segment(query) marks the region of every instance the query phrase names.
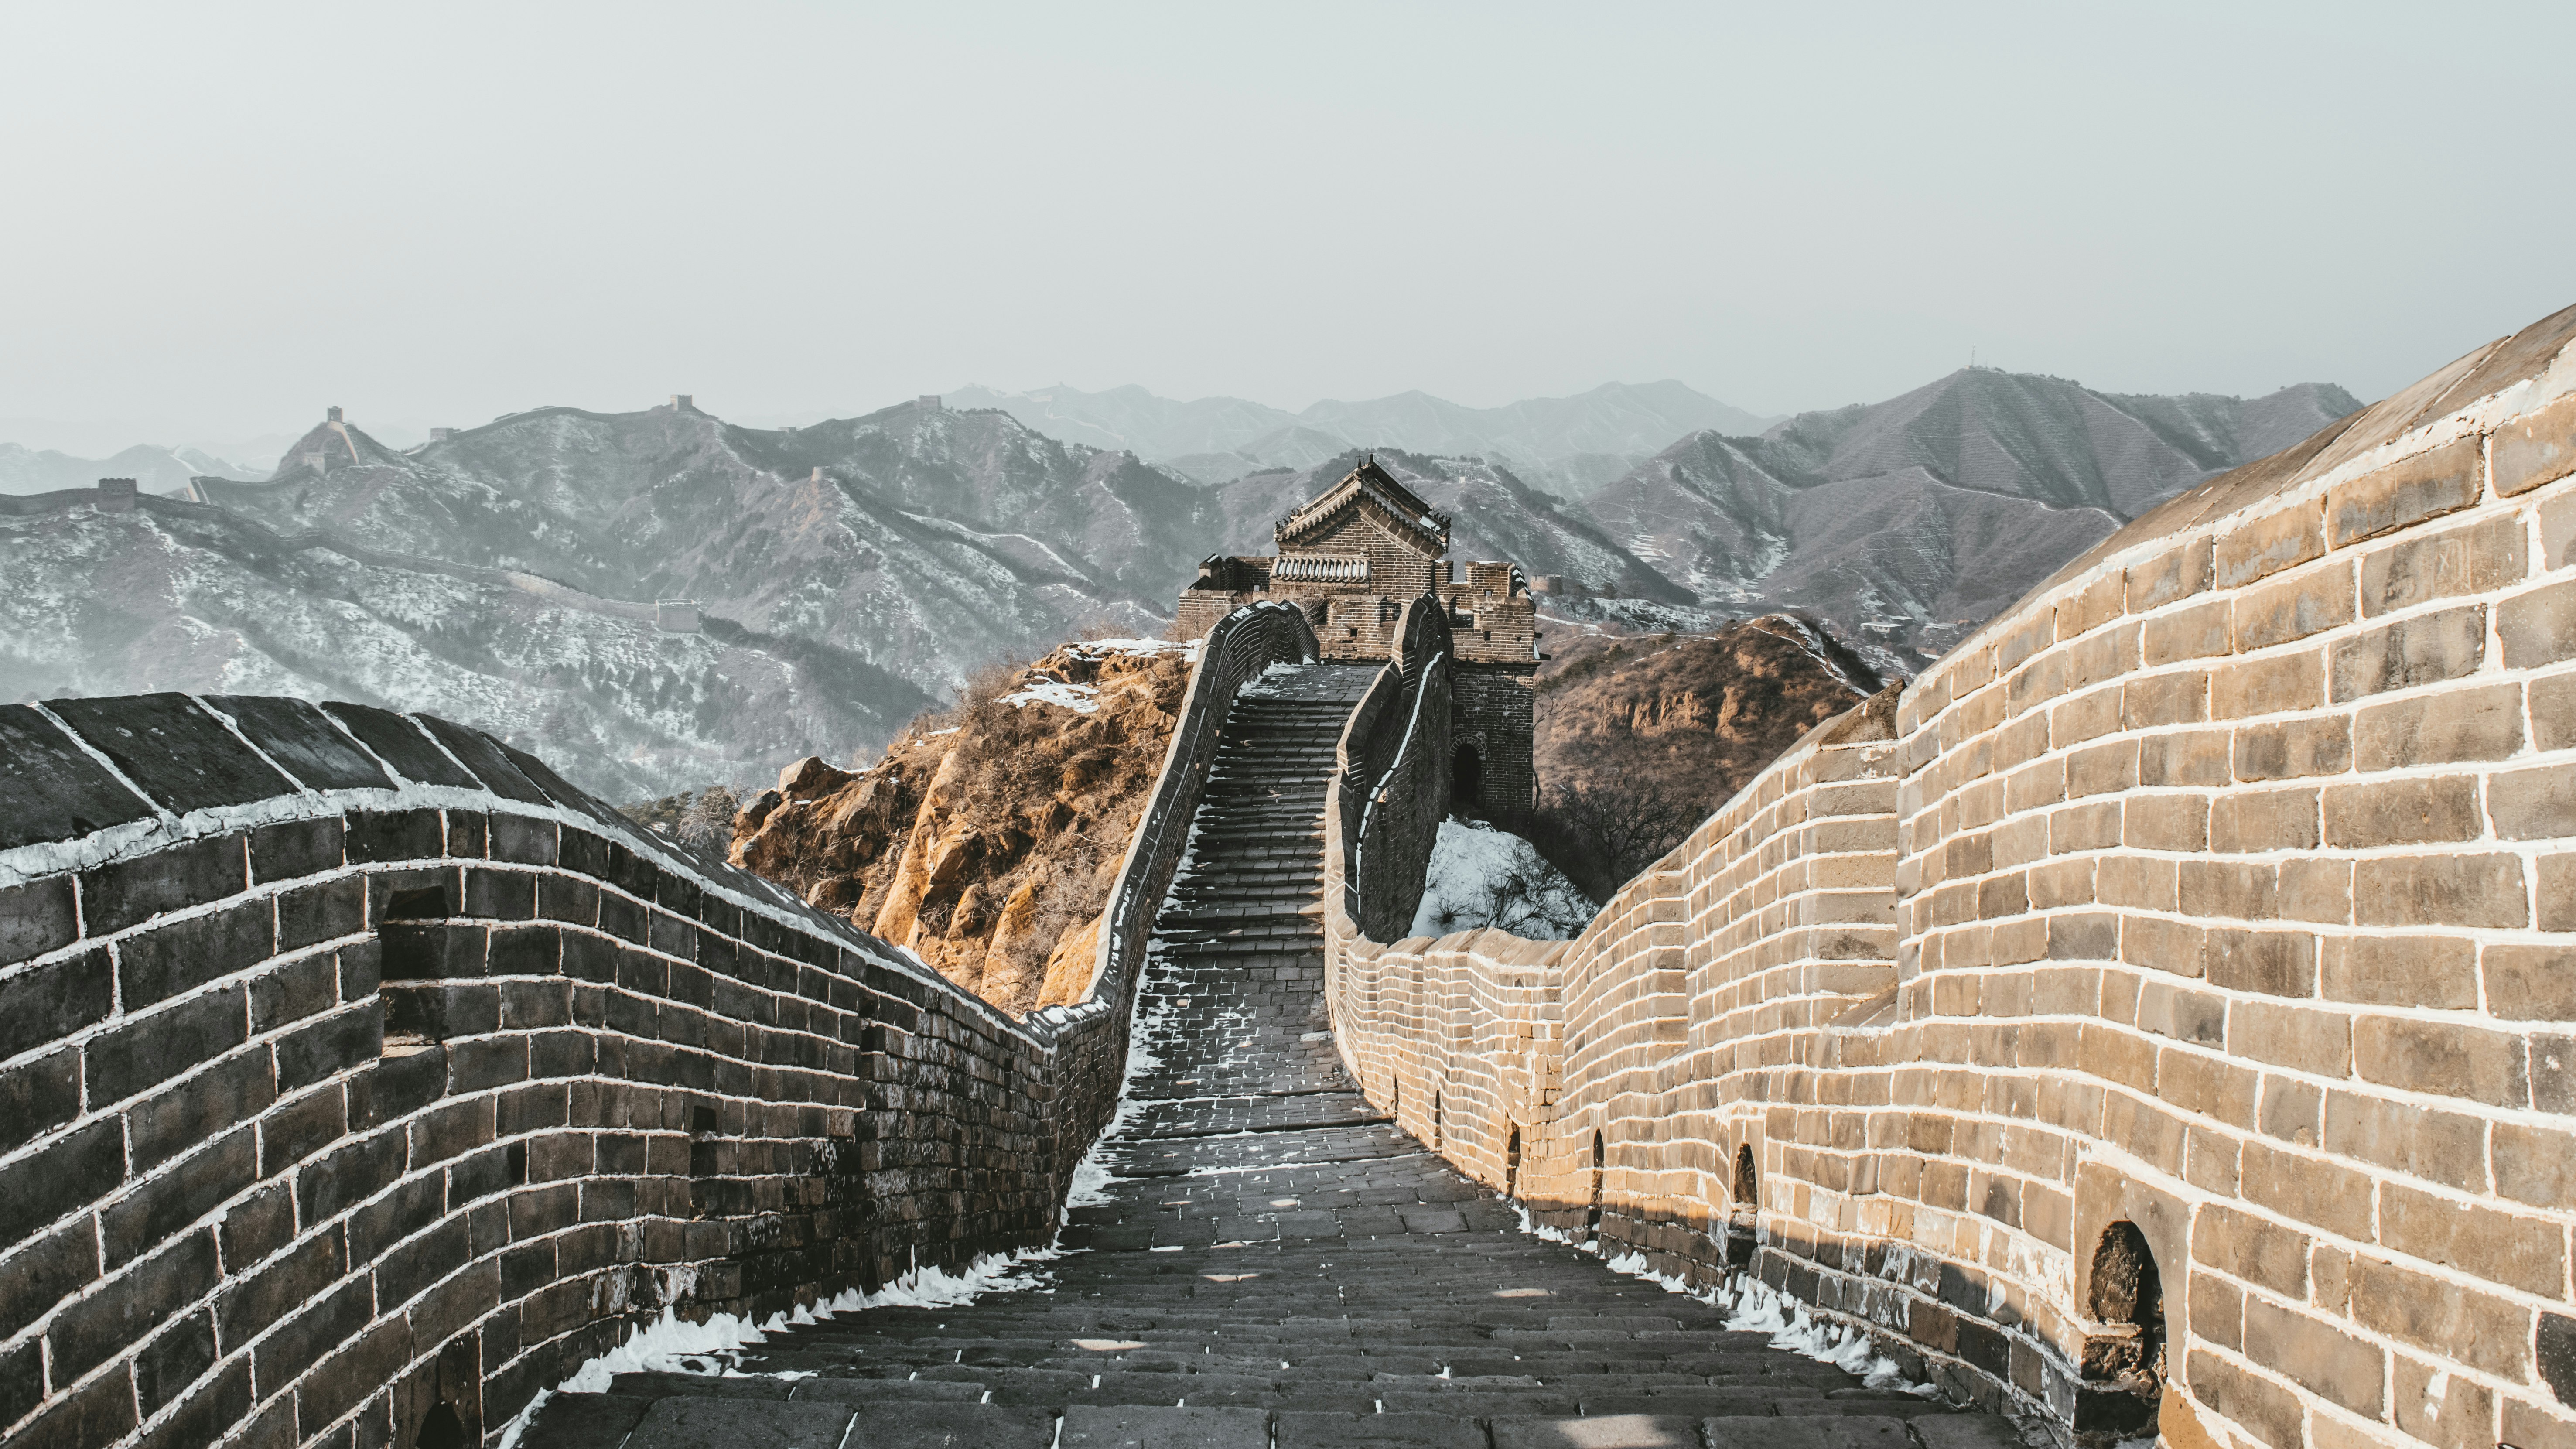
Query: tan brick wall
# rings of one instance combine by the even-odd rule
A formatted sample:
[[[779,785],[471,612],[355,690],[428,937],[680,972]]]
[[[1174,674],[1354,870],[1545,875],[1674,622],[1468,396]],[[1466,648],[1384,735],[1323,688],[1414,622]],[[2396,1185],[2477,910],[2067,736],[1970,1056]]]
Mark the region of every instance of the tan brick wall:
[[[1332,920],[1331,987],[1341,1050],[1377,1102],[1444,1154],[1499,1187],[1510,1132],[1523,1141],[1516,1191],[1538,1215],[1579,1233],[1597,1206],[1602,1237],[1697,1277],[1722,1272],[1739,1207],[1756,1227],[1733,1251],[1765,1278],[1878,1335],[1921,1373],[1964,1395],[2040,1408],[2066,1430],[2099,1398],[2082,1365],[2113,1339],[2089,1311],[2092,1256],[2111,1224],[2133,1223],[2160,1271],[2176,1408],[2218,1443],[2574,1444],[2576,1178],[2576,476],[2576,371],[2564,317],[2467,359],[2365,414],[2340,437],[2183,496],[1982,630],[1895,699],[1882,727],[1849,716],[1803,741],[1566,943],[1524,943],[1489,932],[1381,945]],[[1733,1201],[1734,1161],[1751,1149],[1759,1203]]]

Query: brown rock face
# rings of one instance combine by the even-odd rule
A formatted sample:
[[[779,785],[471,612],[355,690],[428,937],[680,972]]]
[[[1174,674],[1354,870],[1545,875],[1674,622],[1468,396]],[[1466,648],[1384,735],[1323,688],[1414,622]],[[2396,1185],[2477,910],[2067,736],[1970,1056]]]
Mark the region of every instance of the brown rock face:
[[[1551,660],[1538,673],[1535,724],[1541,807],[1531,829],[1531,841],[1595,899],[1602,899],[1682,838],[1813,726],[1853,706],[1879,685],[1874,674],[1823,630],[1784,616],[1765,616],[1706,635],[1546,634]]]
[[[1179,645],[1137,646],[1097,642],[1066,645],[1024,669],[997,669],[977,679],[954,710],[917,719],[876,764],[851,775],[812,758],[786,768],[773,806],[766,791],[736,822],[734,858],[890,942],[909,948],[960,985],[1013,1014],[1078,999],[1088,985],[1098,917],[1166,749],[1192,667]]]

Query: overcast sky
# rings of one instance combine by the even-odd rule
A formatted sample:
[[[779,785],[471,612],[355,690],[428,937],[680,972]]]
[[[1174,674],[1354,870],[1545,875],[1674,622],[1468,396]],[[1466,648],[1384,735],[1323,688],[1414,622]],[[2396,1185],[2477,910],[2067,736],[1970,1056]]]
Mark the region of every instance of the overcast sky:
[[[1238,395],[1288,407],[1418,388],[1473,405],[1669,377],[1764,414],[1887,397],[1977,359],[2115,390],[2256,392],[2318,378],[2376,398],[2476,344],[2576,301],[2563,70],[2576,41],[2576,6],[2110,5],[798,5],[11,5],[1,17],[0,440],[62,446],[81,424],[166,443],[298,430],[336,402],[358,423],[463,424],[543,403],[634,409],[679,390],[734,418],[857,412],[966,382]]]

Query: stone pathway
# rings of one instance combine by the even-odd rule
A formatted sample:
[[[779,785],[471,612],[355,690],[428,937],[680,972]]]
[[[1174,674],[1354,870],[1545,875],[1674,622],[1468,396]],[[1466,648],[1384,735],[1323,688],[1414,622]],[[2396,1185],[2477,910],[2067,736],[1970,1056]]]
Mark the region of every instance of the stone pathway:
[[[1270,675],[1235,704],[1185,865],[1160,918],[1140,994],[1141,1043],[1155,1061],[1131,1079],[1128,1110],[1101,1153],[1113,1179],[1105,1204],[1076,1208],[1042,1290],[992,1294],[965,1308],[877,1308],[785,1334],[739,1356],[744,1377],[630,1373],[603,1395],[558,1395],[523,1441],[524,1449],[1039,1449],[1108,1446],[1231,1449],[1504,1449],[1705,1446],[1709,1449],[2019,1449],[2006,1422],[1864,1387],[1853,1375],[1724,1329],[1720,1312],[1609,1271],[1588,1254],[1521,1234],[1515,1212],[1400,1133],[1351,1088],[1326,1033],[1318,904],[1322,805],[1340,725],[1375,670],[1312,665]]]

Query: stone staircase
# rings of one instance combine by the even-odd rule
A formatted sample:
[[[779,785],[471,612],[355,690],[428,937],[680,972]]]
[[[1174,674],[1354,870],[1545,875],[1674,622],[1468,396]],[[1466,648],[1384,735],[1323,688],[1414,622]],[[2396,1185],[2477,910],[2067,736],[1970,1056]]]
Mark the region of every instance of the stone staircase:
[[[1322,811],[1342,722],[1371,681],[1370,666],[1276,668],[1235,702],[1182,867],[1159,918],[1139,993],[1139,1056],[1122,1114],[1099,1153],[1113,1180],[1103,1202],[1072,1208],[1060,1258],[1027,1272],[1032,1286],[949,1308],[876,1308],[784,1334],[697,1372],[620,1374],[607,1393],[555,1395],[521,1442],[524,1449],[867,1449],[871,1446],[1044,1449],[1098,1446],[1251,1449],[1705,1446],[1709,1449],[2014,1449],[2020,1442],[2003,1419],[1952,1411],[1724,1329],[1720,1312],[1607,1270],[1592,1256],[1521,1233],[1516,1210],[1452,1171],[1366,1103],[1339,1068],[1325,1016],[1320,911]]]

